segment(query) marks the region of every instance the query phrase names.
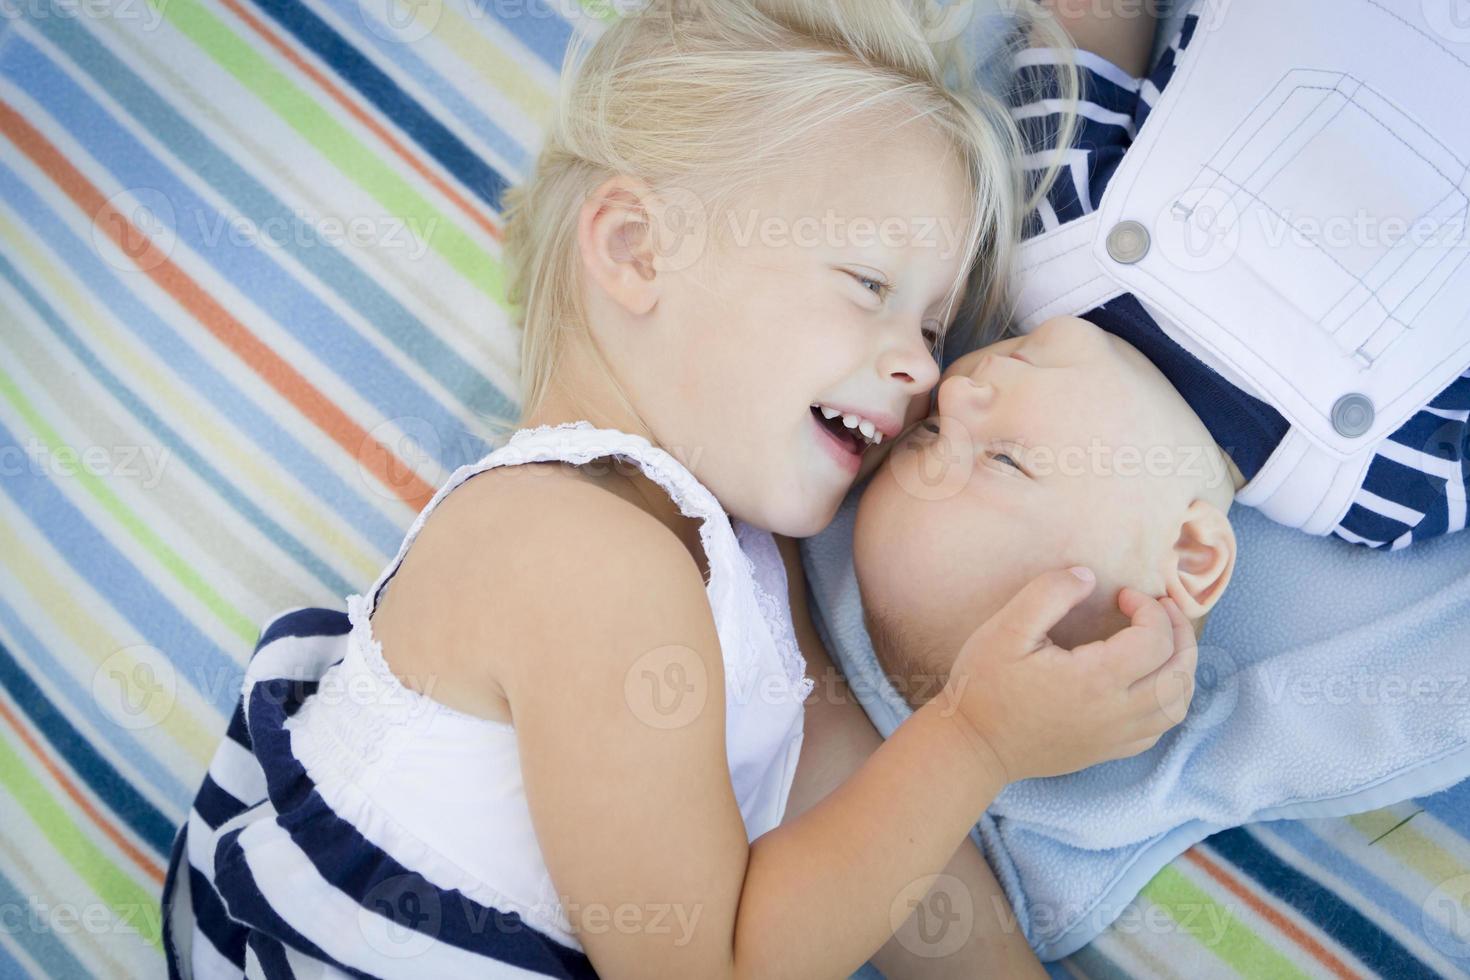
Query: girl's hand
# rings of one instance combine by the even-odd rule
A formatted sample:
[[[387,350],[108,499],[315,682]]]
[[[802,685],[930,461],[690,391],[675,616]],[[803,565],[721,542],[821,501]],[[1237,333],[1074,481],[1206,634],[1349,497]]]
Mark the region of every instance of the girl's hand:
[[[1083,569],[1053,571],[1037,577],[994,616],[975,631],[960,652],[942,695],[972,738],[984,762],[1004,781],[1072,772],[1102,761],[1128,757],[1153,746],[1162,734],[1183,718],[1193,694],[1197,652],[1194,630],[1171,599],[1157,600],[1133,589],[1121,589],[1116,603],[1132,623],[1109,638],[1067,650],[1052,644],[1046,633],[1096,587],[1091,572]]]

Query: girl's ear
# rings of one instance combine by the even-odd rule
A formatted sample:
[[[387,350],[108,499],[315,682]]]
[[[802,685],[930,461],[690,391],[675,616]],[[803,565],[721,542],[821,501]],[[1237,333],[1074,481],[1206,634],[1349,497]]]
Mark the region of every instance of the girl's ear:
[[[1194,500],[1187,509],[1165,571],[1166,593],[1174,600],[1186,617],[1195,620],[1209,612],[1224,592],[1233,572],[1236,558],[1236,539],[1228,518],[1218,507],[1204,500]]]
[[[583,267],[590,282],[631,315],[641,315],[651,311],[658,298],[658,280],[655,269],[656,243],[651,215],[656,213],[657,202],[654,193],[644,182],[628,176],[615,176],[602,183],[584,202],[578,214],[577,239]]]

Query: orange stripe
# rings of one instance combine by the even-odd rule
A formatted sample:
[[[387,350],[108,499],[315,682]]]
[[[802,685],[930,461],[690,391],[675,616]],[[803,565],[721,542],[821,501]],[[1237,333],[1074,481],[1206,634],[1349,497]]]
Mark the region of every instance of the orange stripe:
[[[1326,948],[1259,897],[1222,866],[1203,854],[1197,846],[1185,852],[1184,856],[1203,870],[1213,879],[1246,904],[1283,934],[1293,941],[1325,967],[1344,980],[1359,980],[1362,975],[1351,969]]]
[[[167,257],[150,239],[102,197],[101,193],[40,133],[13,108],[0,99],[0,130],[67,194],[84,214],[90,216],[95,229],[103,231],[155,282],[273,388],[402,500],[420,510],[435,490],[353,420],[300,373],[267,346]]]
[[[502,238],[500,229],[435,173],[328,78],[293,51],[261,22],[234,0],[222,0],[223,4],[300,71],[309,77],[328,95],[413,169],[498,242]]]
[[[20,721],[4,702],[0,700],[0,715],[18,735],[21,740],[63,790],[106,836],[151,878],[161,887],[164,880],[164,870],[122,835],[92,804],[65,773],[48,757],[43,748],[22,725]]]

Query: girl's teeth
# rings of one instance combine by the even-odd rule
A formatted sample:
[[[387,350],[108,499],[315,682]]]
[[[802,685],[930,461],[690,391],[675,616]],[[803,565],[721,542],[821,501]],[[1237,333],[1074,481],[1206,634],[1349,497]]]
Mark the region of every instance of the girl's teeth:
[[[843,416],[843,423],[848,428],[856,428],[859,424],[859,417],[854,414],[848,414]]]
[[[864,437],[872,441],[874,438],[876,430],[875,425],[870,421],[866,420],[862,420],[859,426],[859,428]]]
[[[874,445],[880,445],[884,437],[882,432],[876,432],[872,439]]]
[[[829,408],[825,406],[819,406],[822,414],[826,419],[831,419],[836,417],[839,413],[837,410]]]

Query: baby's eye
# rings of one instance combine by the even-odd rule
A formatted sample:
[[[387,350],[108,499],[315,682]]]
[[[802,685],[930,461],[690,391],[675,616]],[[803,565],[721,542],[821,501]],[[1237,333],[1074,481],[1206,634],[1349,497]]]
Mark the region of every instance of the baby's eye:
[[[883,280],[856,272],[848,273],[864,287],[881,299],[886,297],[892,288],[891,284]]]
[[[996,461],[1001,462],[1019,471],[1022,469],[1017,462],[1011,457],[1004,453],[996,453],[991,456]]]

